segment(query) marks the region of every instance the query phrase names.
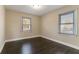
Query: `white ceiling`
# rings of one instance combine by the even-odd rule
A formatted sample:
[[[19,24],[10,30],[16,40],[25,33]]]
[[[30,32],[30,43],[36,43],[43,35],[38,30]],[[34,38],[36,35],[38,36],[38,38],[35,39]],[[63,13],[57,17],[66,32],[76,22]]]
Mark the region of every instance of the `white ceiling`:
[[[28,13],[34,15],[40,16],[45,14],[56,9],[63,7],[63,5],[40,5],[43,6],[39,9],[35,9],[31,7],[33,5],[6,5],[8,6],[4,6],[8,9],[18,11]]]

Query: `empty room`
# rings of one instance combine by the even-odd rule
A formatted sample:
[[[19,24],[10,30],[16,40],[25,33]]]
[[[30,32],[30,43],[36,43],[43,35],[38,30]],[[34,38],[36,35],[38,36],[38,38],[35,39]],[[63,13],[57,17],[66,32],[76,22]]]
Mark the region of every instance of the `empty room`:
[[[79,54],[79,5],[0,5],[0,53],[3,54]]]

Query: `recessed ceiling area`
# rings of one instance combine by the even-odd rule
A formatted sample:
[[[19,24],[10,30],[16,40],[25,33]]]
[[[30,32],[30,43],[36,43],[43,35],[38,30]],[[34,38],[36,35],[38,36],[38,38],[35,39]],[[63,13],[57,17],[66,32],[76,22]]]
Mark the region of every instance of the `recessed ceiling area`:
[[[63,7],[63,5],[36,5],[38,6],[34,5],[6,5],[6,7],[5,5],[6,9],[15,10],[16,11],[28,13],[34,15],[41,16],[49,12],[59,8]]]

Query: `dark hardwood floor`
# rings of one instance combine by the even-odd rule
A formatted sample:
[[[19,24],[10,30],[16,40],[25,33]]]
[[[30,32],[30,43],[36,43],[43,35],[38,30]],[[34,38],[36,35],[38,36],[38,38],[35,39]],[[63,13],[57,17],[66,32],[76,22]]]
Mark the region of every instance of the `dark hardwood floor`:
[[[40,37],[36,37],[38,38],[26,39],[17,41],[11,42],[6,43],[3,49],[2,54],[78,54],[79,52],[79,50],[77,50],[67,46],[54,42]]]

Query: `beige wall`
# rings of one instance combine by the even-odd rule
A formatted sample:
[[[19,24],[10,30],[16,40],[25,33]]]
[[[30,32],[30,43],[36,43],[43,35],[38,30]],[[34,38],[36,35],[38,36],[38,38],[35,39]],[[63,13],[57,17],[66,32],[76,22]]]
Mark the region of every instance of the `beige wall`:
[[[14,11],[10,10],[6,10],[6,39],[9,40],[16,39],[17,38],[21,38],[35,36],[40,35],[40,17],[28,14]],[[21,24],[21,20],[22,16],[27,17],[31,17],[32,19],[32,32],[26,32],[28,31],[22,32],[21,29],[22,31]]]
[[[64,6],[64,7],[51,12],[43,16],[42,17],[42,32],[41,32],[43,36],[45,36],[53,39],[56,40],[67,43],[77,46],[79,46],[79,6]],[[60,13],[68,12],[69,11],[73,11],[71,10],[75,10],[76,18],[75,18],[77,22],[77,24],[76,22],[78,29],[77,27],[78,33],[77,35],[73,35],[61,34],[58,33],[59,29],[58,24],[59,21],[58,16]],[[77,18],[77,16],[78,16],[78,17]]]
[[[41,17],[41,18],[37,16],[27,14],[19,12],[8,10],[6,10],[6,39],[9,40],[13,39],[26,37],[40,35],[41,34],[42,35],[53,39],[56,40],[67,43],[77,46],[79,46],[79,22],[78,24],[79,20],[79,6],[64,6],[64,7],[53,11]],[[59,34],[58,31],[59,31],[58,22],[59,21],[58,16],[60,13],[68,12],[69,11],[73,11],[71,10],[75,10],[76,18],[75,18],[77,22],[76,25],[77,23],[77,35],[73,35]],[[31,33],[27,32],[21,32],[21,26],[20,21],[22,16],[26,16],[24,17],[28,16],[32,18],[32,32]]]
[[[5,36],[5,13],[4,6],[1,6],[0,4],[0,53],[2,49],[4,44]]]

